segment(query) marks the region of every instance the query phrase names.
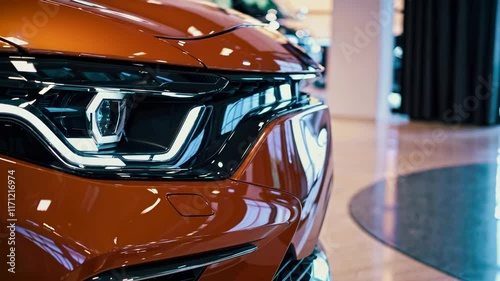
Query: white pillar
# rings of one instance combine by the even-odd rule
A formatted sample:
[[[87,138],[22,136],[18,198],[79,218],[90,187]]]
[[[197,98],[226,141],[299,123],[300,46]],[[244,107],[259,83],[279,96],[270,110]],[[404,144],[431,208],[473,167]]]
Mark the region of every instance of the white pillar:
[[[392,54],[394,42],[392,31],[393,13],[393,0],[334,0],[332,16],[332,43],[329,51],[327,65],[328,69],[327,78],[327,101],[333,116],[365,119],[382,120],[387,119],[390,113],[387,98],[392,89]]]

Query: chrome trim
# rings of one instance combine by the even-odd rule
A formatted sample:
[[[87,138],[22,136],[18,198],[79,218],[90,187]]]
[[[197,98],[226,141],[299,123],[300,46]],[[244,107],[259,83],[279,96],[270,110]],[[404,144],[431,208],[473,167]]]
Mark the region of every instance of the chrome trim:
[[[79,155],[75,153],[43,122],[35,115],[25,108],[32,106],[28,103],[23,103],[19,105],[8,104],[0,102],[0,113],[7,113],[18,117],[34,128],[36,128],[47,142],[58,152],[60,156],[71,164],[83,168],[86,166],[113,168],[125,167],[126,163],[122,160],[133,162],[134,161],[145,161],[164,162],[174,159],[182,150],[182,148],[195,131],[207,107],[203,105],[193,107],[188,113],[182,125],[178,134],[174,140],[172,146],[166,153],[151,155],[105,155],[89,154],[85,156]],[[92,139],[75,138],[73,139],[66,139],[69,145],[74,146],[74,149],[81,151],[95,151],[95,144]]]
[[[249,244],[240,246],[239,246],[228,249],[209,252],[186,257],[184,261],[172,263],[167,260],[162,266],[148,266],[147,264],[139,265],[134,265],[105,272],[91,278],[86,281],[109,280],[110,275],[115,278],[118,277],[122,280],[133,281],[138,281],[151,279],[174,274],[203,267],[233,259],[252,253],[258,249],[257,245]],[[144,268],[133,268],[138,266]]]
[[[294,74],[290,75],[290,78],[293,80],[304,80],[313,79],[319,76],[316,74],[311,73],[309,74]]]
[[[205,111],[206,106],[198,106],[191,109],[183,122],[180,130],[171,147],[167,153],[155,155],[151,161],[162,162],[170,160],[176,156],[180,150],[182,146],[186,143],[188,139],[194,132],[196,128],[196,124]]]
[[[121,156],[128,161],[149,161],[151,159],[151,155],[123,155],[125,156]]]
[[[91,126],[92,136],[95,141],[98,148],[103,145],[117,143],[119,142],[123,134],[124,121],[126,113],[126,108],[122,117],[122,112],[118,111],[120,121],[116,125],[115,131],[117,131],[116,134],[109,136],[103,136],[98,128],[97,119],[97,112],[103,101],[107,100],[123,102],[126,96],[126,93],[115,91],[110,91],[98,88],[96,88],[97,94],[92,100],[88,106],[86,111],[86,115],[87,121]]]
[[[199,123],[206,109],[206,106],[196,106],[191,109],[188,113],[183,122],[180,128],[179,132],[174,140],[172,145],[166,153],[160,154],[143,154],[119,155],[124,159],[130,162],[138,161],[141,162],[164,162],[169,161],[175,158],[179,154],[183,147],[196,130]]]
[[[67,138],[67,140],[72,146],[80,151],[85,152],[97,152],[99,149],[96,144],[94,140],[90,138]]]

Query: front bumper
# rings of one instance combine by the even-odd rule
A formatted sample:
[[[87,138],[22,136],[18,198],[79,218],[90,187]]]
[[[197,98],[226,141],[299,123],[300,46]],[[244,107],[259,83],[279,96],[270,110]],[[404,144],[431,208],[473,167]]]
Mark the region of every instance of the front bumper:
[[[223,280],[273,280],[284,260],[295,261],[290,264],[308,264],[302,275],[317,278],[308,280],[328,280],[317,277],[324,267],[321,251],[314,250],[326,209],[332,177],[330,156],[329,119],[326,107],[317,107],[313,110],[285,116],[272,123],[260,136],[245,162],[231,179],[215,181],[114,181],[87,179],[0,156],[0,173],[15,169],[17,183],[16,199],[19,203],[16,207],[17,257],[17,271],[13,280],[30,280],[35,272],[38,280],[91,280],[109,271],[125,273],[133,266],[162,262],[170,263],[180,258],[226,250],[239,245],[255,245],[255,249],[244,254],[203,264],[200,281]],[[7,245],[5,233],[0,233],[0,245]],[[294,274],[286,276],[287,280],[295,280]],[[1,221],[8,221],[4,214],[0,214]],[[0,275],[1,281],[13,277]],[[119,276],[113,275],[116,280],[125,280]],[[3,193],[3,200],[7,201],[7,193]],[[120,275],[131,280],[130,275]],[[311,254],[320,258],[312,258]]]
[[[208,253],[194,255],[169,261],[165,261],[139,265],[126,268],[117,269],[102,273],[88,280],[96,281],[113,280],[157,280],[157,278],[165,278],[161,280],[170,280],[195,281],[200,279],[208,265],[221,261],[232,259],[248,254],[256,250],[256,246],[250,244],[212,252]],[[295,259],[292,249],[287,253],[272,280],[273,281],[331,281],[329,263],[326,255],[321,245],[318,245],[311,255],[299,260]]]

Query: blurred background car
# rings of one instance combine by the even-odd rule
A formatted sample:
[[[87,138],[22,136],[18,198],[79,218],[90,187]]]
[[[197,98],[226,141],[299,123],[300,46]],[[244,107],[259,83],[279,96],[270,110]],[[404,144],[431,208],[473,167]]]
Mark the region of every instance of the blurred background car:
[[[329,40],[320,39],[315,36],[310,27],[304,20],[308,12],[308,8],[296,8],[289,2],[281,0],[209,0],[225,8],[231,8],[253,17],[267,24],[269,29],[276,30],[280,32],[287,37],[290,42],[299,46],[313,59],[326,67],[326,51],[329,44]],[[321,87],[325,87],[325,72],[316,82],[315,85]]]

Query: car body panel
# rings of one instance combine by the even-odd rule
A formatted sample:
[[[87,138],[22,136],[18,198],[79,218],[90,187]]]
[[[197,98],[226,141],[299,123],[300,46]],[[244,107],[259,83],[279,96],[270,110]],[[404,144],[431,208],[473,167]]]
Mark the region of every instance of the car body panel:
[[[232,259],[204,265],[200,281],[225,280],[271,280],[288,256],[298,260],[314,254],[327,205],[332,178],[330,117],[326,105],[311,102],[310,96],[300,92],[301,80],[315,77],[323,68],[278,33],[269,30],[240,13],[193,1],[137,0],[129,1],[107,0],[32,0],[9,2],[0,0],[5,8],[0,11],[0,55],[8,57],[14,68],[0,76],[0,104],[16,101],[20,106],[3,106],[0,115],[3,128],[18,126],[27,129],[11,138],[8,133],[0,135],[0,145],[6,154],[0,154],[0,174],[15,173],[15,215],[10,217],[8,212],[0,213],[0,250],[15,253],[16,275],[4,271],[0,273],[0,280],[51,280],[70,281],[99,279],[102,274],[158,262],[168,262],[243,245],[255,245],[257,250]],[[156,116],[171,118],[174,113],[181,117],[183,106],[208,102],[213,114],[204,126],[222,137],[206,139],[201,131],[199,141],[215,140],[204,146],[206,155],[185,156],[204,160],[197,166],[170,166],[164,163],[154,163],[169,169],[144,169],[138,164],[123,174],[111,166],[65,165],[60,152],[54,150],[53,142],[66,136],[48,137],[54,128],[45,130],[45,135],[32,124],[46,125],[43,114],[23,118],[20,112],[48,110],[49,105],[37,103],[43,98],[27,101],[30,94],[51,98],[51,90],[60,77],[54,76],[41,91],[30,88],[25,96],[12,96],[26,93],[17,86],[24,73],[34,70],[14,66],[26,60],[49,60],[64,58],[70,67],[73,61],[101,63],[104,70],[134,64],[145,73],[148,66],[155,65],[163,72],[201,73],[205,80],[215,75],[228,82],[226,88],[194,97],[188,97],[165,91],[144,102],[162,106],[166,113],[160,116],[147,112],[146,117]],[[167,124],[152,123],[146,130],[162,138],[171,131],[185,132],[173,123],[159,135],[155,129]],[[44,162],[20,153],[14,159],[12,151],[33,152],[25,147],[41,148]],[[86,90],[111,90],[91,80],[78,80]],[[68,88],[54,94],[58,97],[76,96],[73,85],[61,82],[59,86]],[[131,88],[127,94],[142,98],[149,90]],[[9,245],[12,232],[6,227],[15,223],[16,245]],[[104,147],[95,153],[111,154],[117,152]],[[8,202],[11,196],[6,191],[0,197],[1,202]],[[201,178],[212,173],[225,175],[220,177]],[[196,87],[196,79],[185,83],[190,87]],[[82,108],[85,113],[89,105],[82,102]],[[173,74],[172,81],[184,81]],[[114,91],[123,91],[120,83]],[[75,149],[68,152],[86,154]],[[57,117],[66,117],[66,110]],[[30,140],[21,144],[20,138]]]
[[[322,69],[313,62],[304,62],[308,55],[302,54],[303,60],[297,58],[297,54],[291,54],[286,39],[276,32],[272,32],[252,25],[257,23],[237,12],[230,13],[213,5],[180,1],[159,1],[160,5],[137,0],[131,1],[120,1],[104,0],[95,2],[62,0],[55,1],[27,0],[7,4],[9,9],[3,9],[0,14],[4,24],[0,25],[0,38],[16,45],[29,54],[39,54],[122,60],[165,64],[201,68],[267,72],[317,72]],[[237,50],[234,55],[221,59],[220,55],[214,56],[214,47],[219,55],[226,49]],[[265,52],[256,53],[254,40],[259,40],[261,46],[265,46]],[[215,35],[236,26],[242,26],[234,31],[221,34],[222,39]],[[262,54],[265,63],[257,63],[258,54]],[[283,68],[283,63],[291,63],[295,68]],[[243,53],[248,53],[251,58],[243,58]],[[185,40],[193,40],[184,48]],[[175,13],[175,17],[165,16]]]
[[[132,1],[110,0],[77,1],[69,0],[55,0],[60,4],[78,8],[105,17],[109,17],[116,21],[123,22],[128,25],[146,30],[155,35],[173,38],[186,39],[193,39],[222,32],[232,27],[244,24],[255,24],[259,25],[260,23],[251,17],[238,12],[225,10],[215,5],[200,1],[158,1],[136,0]]]
[[[256,71],[267,71],[289,73],[314,72],[319,71],[319,66],[303,52],[289,43],[280,35],[260,27],[238,29],[232,32],[202,40],[187,40],[180,43],[183,49],[193,56],[199,58],[209,67],[215,67],[219,69],[229,70]],[[167,40],[168,43],[175,44],[172,40]],[[258,45],[251,42],[260,42]]]
[[[332,150],[330,136],[330,116],[326,107],[321,107],[314,111],[298,114],[292,118],[285,118],[268,131],[266,136],[260,139],[242,166],[233,176],[234,180],[270,187],[289,192],[301,200],[302,205],[301,212],[301,218],[297,232],[293,239],[293,243],[298,258],[303,258],[312,252],[316,244],[326,210],[333,178],[333,169],[330,155]]]
[[[16,281],[28,278],[33,270],[40,272],[39,280],[53,280],[54,276],[59,276],[56,280],[80,280],[89,278],[101,272],[127,265],[167,259],[252,242],[260,248],[247,256],[209,266],[201,280],[219,280],[228,276],[241,276],[240,280],[252,280],[265,276],[271,278],[290,245],[295,246],[297,258],[307,256],[314,250],[330,191],[331,172],[317,175],[316,183],[308,186],[304,171],[282,166],[280,173],[284,173],[283,183],[275,187],[270,180],[276,180],[277,173],[268,173],[252,169],[258,163],[273,172],[271,165],[281,157],[293,157],[282,161],[288,165],[301,159],[292,147],[300,136],[291,136],[291,123],[303,124],[301,131],[308,130],[315,125],[320,133],[322,128],[329,130],[329,126],[325,122],[329,116],[326,108],[321,106],[311,112],[290,114],[276,120],[267,126],[249,155],[248,159],[235,174],[235,180],[188,182],[168,181],[164,182],[108,181],[86,179],[4,157],[0,157],[0,171],[16,170],[17,183],[16,202],[24,202],[16,208],[18,236],[18,253],[30,253],[44,262],[34,264],[29,262],[32,256],[17,255],[18,273]],[[205,210],[207,201],[215,215],[206,214],[190,217],[182,216],[167,197],[179,194],[200,196],[205,200],[185,200],[184,210]],[[331,167],[330,157],[322,156],[329,171]],[[328,153],[331,145],[328,138],[325,143]],[[4,227],[0,237],[7,238]],[[6,214],[1,214],[2,221],[7,221]],[[290,155],[283,155],[286,151],[285,146],[289,149]],[[5,192],[1,201],[7,201]],[[275,140],[280,137],[284,143]],[[252,171],[257,172],[250,178]]]
[[[290,242],[294,235],[298,225],[299,221],[297,218],[290,226],[277,236],[273,237],[269,237],[267,243],[259,245],[259,250],[252,253],[244,257],[239,261],[235,260],[226,262],[219,265],[214,265],[207,268],[200,281],[238,280],[248,281],[255,280],[272,280],[274,275],[286,252],[290,246]]]
[[[21,47],[30,54],[78,56],[90,58],[101,58],[127,60],[136,60],[148,62],[166,63],[194,67],[204,67],[201,63],[173,46],[168,45],[147,33],[141,31],[135,26],[117,21],[111,18],[97,15],[77,8],[59,4],[55,2],[27,0],[29,1],[16,1],[5,5],[9,8],[0,10],[2,21],[0,28],[0,37]]]
[[[293,196],[281,191],[232,181],[212,182],[152,182],[102,181],[88,180],[2,157],[0,161],[0,170],[4,172],[14,169],[16,173],[16,201],[23,203],[16,206],[17,258],[17,272],[13,279],[3,270],[1,280],[27,280],[34,271],[39,272],[39,280],[83,280],[103,271],[119,268],[123,265],[151,262],[255,241],[258,246],[266,243],[298,221],[301,203]],[[168,194],[187,193],[203,196],[210,204],[215,214],[211,216],[181,217],[167,199]],[[1,233],[3,247],[7,246],[4,226]],[[192,201],[192,209],[199,206],[197,201]],[[42,210],[40,202],[46,202],[48,206]],[[291,241],[287,241],[279,260]],[[7,217],[2,213],[1,218],[6,223]],[[30,262],[35,256],[39,263]],[[6,192],[1,201],[6,203]]]

